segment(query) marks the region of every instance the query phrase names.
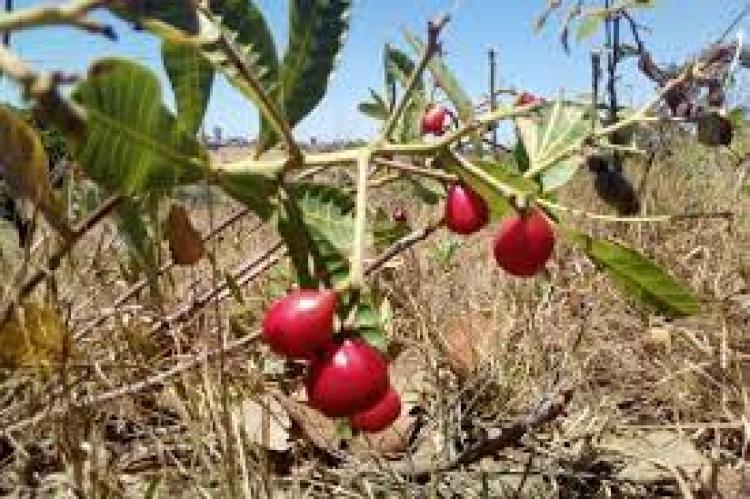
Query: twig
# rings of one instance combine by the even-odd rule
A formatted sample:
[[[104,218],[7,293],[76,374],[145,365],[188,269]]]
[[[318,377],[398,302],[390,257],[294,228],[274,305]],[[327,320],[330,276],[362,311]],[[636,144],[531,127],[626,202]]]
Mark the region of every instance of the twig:
[[[92,33],[100,34],[112,40],[116,39],[116,34],[110,25],[102,24],[86,17],[89,12],[112,3],[112,0],[76,0],[60,6],[42,6],[23,9],[11,13],[0,15],[0,33],[10,32],[32,27],[51,25],[69,25],[78,27]]]
[[[440,51],[439,36],[440,32],[450,19],[449,16],[441,16],[436,19],[428,22],[428,33],[427,42],[418,64],[409,78],[404,94],[394,110],[390,115],[383,129],[381,136],[381,140],[388,140],[393,132],[406,107],[413,93],[425,70],[433,56]]]
[[[418,243],[427,239],[443,225],[443,219],[426,227],[418,231],[413,232],[396,242],[387,249],[375,260],[370,263],[365,271],[365,275],[370,275],[376,271],[389,260]]]
[[[82,238],[95,226],[110,214],[122,201],[121,196],[113,196],[107,200],[93,213],[76,228],[73,231],[71,237],[64,241],[60,247],[49,258],[44,268],[40,269],[22,285],[18,292],[15,300],[8,304],[2,314],[2,320],[0,320],[0,326],[4,325],[10,318],[12,312],[17,303],[29,295],[47,276],[58,268],[63,259]]]
[[[250,212],[246,207],[235,212],[229,216],[212,230],[205,234],[202,238],[202,242],[208,242],[245,216]],[[114,301],[112,307],[116,309],[121,306],[134,297],[145,288],[148,283],[146,278],[140,280],[128,289]],[[103,324],[108,319],[108,315],[102,315],[87,324],[72,337],[76,340],[85,337],[89,332]],[[156,272],[157,277],[167,271],[175,265],[173,261],[169,260],[162,265]],[[248,231],[251,233],[263,226],[263,221]]]
[[[457,176],[440,170],[424,168],[414,165],[394,160],[382,158],[377,158],[372,161],[379,165],[395,169],[407,173],[447,182],[454,182],[457,180]]]

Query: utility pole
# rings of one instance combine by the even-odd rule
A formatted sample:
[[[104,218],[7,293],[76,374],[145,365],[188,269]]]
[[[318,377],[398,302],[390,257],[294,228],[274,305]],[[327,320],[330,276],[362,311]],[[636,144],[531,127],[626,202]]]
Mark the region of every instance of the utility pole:
[[[497,106],[496,83],[496,74],[497,64],[496,59],[497,53],[494,47],[490,47],[488,50],[489,66],[489,103],[491,112],[495,111]],[[493,123],[491,130],[492,153],[497,157],[497,139],[498,141],[497,132],[497,125]]]
[[[9,31],[7,31],[3,33],[3,44],[6,48],[10,46],[10,39],[11,35]],[[13,0],[5,0],[5,9],[6,13],[10,13],[13,9]]]

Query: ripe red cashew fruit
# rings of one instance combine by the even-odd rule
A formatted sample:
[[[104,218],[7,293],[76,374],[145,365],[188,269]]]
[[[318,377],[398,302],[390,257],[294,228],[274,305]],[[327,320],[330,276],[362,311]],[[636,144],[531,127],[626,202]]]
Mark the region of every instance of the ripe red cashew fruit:
[[[438,105],[433,105],[428,107],[423,116],[421,126],[423,134],[431,134],[439,136],[443,134],[445,130],[445,123],[448,112],[445,107]]]
[[[389,427],[399,417],[402,409],[400,395],[391,387],[380,400],[371,407],[350,417],[350,426],[354,429],[370,433],[379,432]]]
[[[351,416],[371,407],[383,397],[390,386],[387,363],[380,353],[373,347],[359,339],[347,339],[340,344],[334,345],[326,356],[312,364],[305,383],[307,395],[310,405],[328,417],[340,417]]]
[[[544,99],[528,92],[523,92],[516,98],[516,106],[523,106],[540,103],[544,103]]]
[[[446,225],[452,232],[463,235],[468,235],[476,232],[485,226],[489,220],[489,209],[487,203],[479,194],[466,184],[457,183],[450,186],[447,196],[445,206],[445,221]]]
[[[294,291],[272,303],[266,313],[262,326],[262,336],[273,352],[294,360],[311,360],[325,353],[333,342],[333,335],[335,312],[337,301],[336,293],[331,290],[321,290],[302,289]]]
[[[517,213],[503,220],[494,241],[494,257],[499,266],[511,275],[522,277],[530,277],[541,271],[550,257],[554,248],[555,236],[552,225],[541,211],[536,208],[532,208],[524,213]]]

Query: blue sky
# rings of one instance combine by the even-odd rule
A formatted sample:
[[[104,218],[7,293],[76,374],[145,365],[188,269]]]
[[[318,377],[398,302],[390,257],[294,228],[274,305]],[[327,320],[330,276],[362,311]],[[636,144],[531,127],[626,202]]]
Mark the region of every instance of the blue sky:
[[[571,56],[564,55],[558,40],[558,23],[555,17],[542,34],[535,34],[530,25],[547,0],[355,0],[351,29],[340,65],[333,78],[326,98],[295,132],[302,140],[314,136],[324,140],[340,138],[365,138],[375,131],[375,122],[358,114],[356,104],[368,96],[368,87],[382,88],[381,50],[387,41],[406,49],[402,35],[404,27],[423,35],[426,20],[440,12],[449,12],[453,18],[442,36],[447,63],[452,67],[470,95],[479,97],[487,89],[487,48],[492,45],[499,50],[500,86],[528,89],[541,94],[555,95],[562,89],[571,94],[587,91],[589,84],[589,50],[599,37],[580,45],[573,41]],[[112,20],[120,36],[119,42],[111,42],[67,28],[28,31],[14,36],[14,47],[23,57],[44,68],[59,68],[74,72],[84,72],[91,60],[108,55],[125,55],[134,57],[158,72],[163,80],[158,42],[149,35],[132,31],[124,24]],[[638,19],[653,30],[645,39],[658,61],[667,62],[681,60],[695,53],[718,36],[749,0],[660,0],[658,7],[639,14]],[[206,120],[206,130],[221,125],[227,135],[254,136],[257,131],[257,111],[221,79],[216,83]],[[286,0],[257,0],[272,27],[280,52],[286,44]],[[651,88],[648,82],[630,74],[630,64],[623,79],[627,86],[623,96],[626,102],[642,100]],[[6,80],[0,83],[0,100],[17,101],[17,93]],[[16,0],[17,7],[57,2],[47,0]],[[740,26],[750,37],[750,22],[746,18]],[[172,102],[169,90],[165,88],[165,101]]]

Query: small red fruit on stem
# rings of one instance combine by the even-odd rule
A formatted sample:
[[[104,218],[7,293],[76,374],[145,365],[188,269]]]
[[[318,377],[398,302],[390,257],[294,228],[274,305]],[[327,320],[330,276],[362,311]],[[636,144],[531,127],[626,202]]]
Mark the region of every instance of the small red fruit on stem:
[[[433,105],[428,107],[422,119],[422,130],[423,134],[431,133],[438,136],[443,134],[445,129],[445,123],[448,112],[443,106]]]
[[[336,293],[330,290],[318,290],[301,289],[292,292],[274,302],[267,311],[262,327],[263,338],[274,352],[292,359],[303,360],[310,360],[325,352],[332,342],[335,310],[337,302]]]
[[[522,92],[516,99],[516,106],[523,106],[540,103],[545,102],[542,98],[530,93],[526,92]]]
[[[543,213],[538,208],[532,208],[528,212],[513,215],[503,221],[494,242],[494,256],[499,266],[512,275],[522,277],[530,277],[541,271],[552,254],[555,238],[552,226]]]
[[[350,339],[332,347],[327,355],[312,365],[306,381],[306,391],[311,405],[328,417],[341,417],[353,415],[370,407],[383,397],[390,386],[386,361],[376,349],[363,341]]]
[[[363,411],[356,414],[350,418],[350,425],[354,429],[366,432],[378,432],[383,430],[390,426],[399,416],[401,412],[401,401],[399,395],[393,388],[389,388],[385,395],[373,406]]]
[[[395,222],[401,223],[405,223],[407,220],[407,216],[406,211],[402,208],[399,207],[394,209],[392,213],[392,217]]]
[[[455,233],[466,235],[471,234],[479,230],[486,225],[489,219],[489,209],[485,200],[468,185],[458,183],[452,185],[448,192],[445,208],[445,221],[448,228]]]

